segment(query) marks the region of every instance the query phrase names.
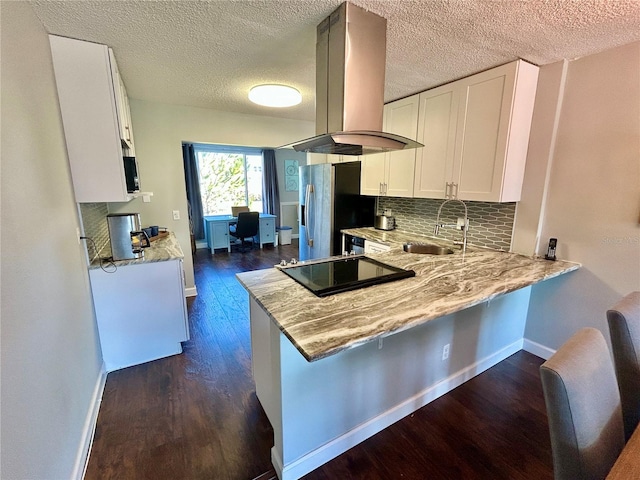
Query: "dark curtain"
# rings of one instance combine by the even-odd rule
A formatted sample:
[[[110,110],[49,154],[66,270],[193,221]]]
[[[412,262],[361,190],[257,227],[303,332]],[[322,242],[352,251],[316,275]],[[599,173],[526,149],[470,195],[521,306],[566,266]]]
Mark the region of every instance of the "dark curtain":
[[[190,229],[196,240],[204,239],[203,212],[202,201],[201,197],[197,163],[193,144],[182,144],[187,199],[189,208],[189,212]]]
[[[279,208],[280,204],[275,153],[273,149],[266,149],[262,151],[263,157],[263,212],[276,215],[276,220],[275,224],[276,228],[280,228]]]

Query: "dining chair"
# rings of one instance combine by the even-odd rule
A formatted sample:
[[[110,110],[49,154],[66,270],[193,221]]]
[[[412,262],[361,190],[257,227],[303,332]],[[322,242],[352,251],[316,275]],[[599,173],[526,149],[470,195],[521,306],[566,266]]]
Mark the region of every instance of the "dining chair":
[[[607,344],[601,332],[594,328],[583,328],[577,332],[549,359],[540,366],[540,373],[544,394],[551,440],[554,472],[554,479],[559,480],[604,479],[624,447],[625,441],[620,399],[613,365]]]
[[[238,215],[238,219],[236,225],[230,225],[229,230],[230,235],[242,241],[240,247],[241,251],[246,251],[246,240],[251,239],[253,245],[253,237],[258,236],[259,226],[259,212],[240,212]]]
[[[628,440],[640,422],[640,291],[635,291],[625,296],[606,312],[612,348],[613,357],[621,400],[622,411],[625,430],[625,438]]]

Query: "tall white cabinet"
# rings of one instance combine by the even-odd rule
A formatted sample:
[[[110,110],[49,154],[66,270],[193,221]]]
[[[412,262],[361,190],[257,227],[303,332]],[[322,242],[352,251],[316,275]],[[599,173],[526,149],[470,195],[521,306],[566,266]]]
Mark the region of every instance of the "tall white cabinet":
[[[127,96],[112,51],[106,45],[49,35],[57,88],[76,201],[82,203],[129,201],[133,197],[127,191],[123,156],[135,156],[132,130]]]
[[[384,153],[362,156],[361,185],[361,194],[366,195],[406,197],[412,197],[414,186],[414,172],[416,156],[416,149],[411,149]],[[383,116],[383,131],[396,134],[415,140],[417,135],[419,96],[415,95],[385,105]]]
[[[511,202],[520,200],[538,75],[538,67],[520,60],[463,79],[420,94],[420,108],[417,140],[426,146],[418,150],[413,197],[438,198],[458,198],[463,200],[497,202]]]

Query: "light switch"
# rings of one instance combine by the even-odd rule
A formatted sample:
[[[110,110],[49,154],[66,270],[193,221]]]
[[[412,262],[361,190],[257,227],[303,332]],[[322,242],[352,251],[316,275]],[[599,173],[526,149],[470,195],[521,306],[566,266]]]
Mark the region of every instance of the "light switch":
[[[173,219],[175,220],[179,220],[180,218],[180,214],[179,210],[173,210]]]

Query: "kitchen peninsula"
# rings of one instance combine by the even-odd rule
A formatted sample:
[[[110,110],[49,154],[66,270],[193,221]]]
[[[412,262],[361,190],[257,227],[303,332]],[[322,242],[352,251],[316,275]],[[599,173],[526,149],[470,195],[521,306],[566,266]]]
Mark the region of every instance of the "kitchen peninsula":
[[[400,246],[406,240],[397,232],[382,235],[371,230],[371,239],[389,244],[391,251],[371,256],[384,263],[415,271],[415,277],[319,298],[275,268],[238,274],[238,278],[250,294],[253,375],[256,383],[256,392],[274,429],[272,460],[281,480],[298,478],[509,356],[522,348],[531,285],[578,269],[579,264],[530,258],[521,255],[484,249],[469,248],[466,253],[436,256],[405,253]],[[438,243],[435,239],[411,235],[411,240]],[[344,231],[367,237],[366,229]]]

